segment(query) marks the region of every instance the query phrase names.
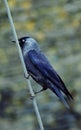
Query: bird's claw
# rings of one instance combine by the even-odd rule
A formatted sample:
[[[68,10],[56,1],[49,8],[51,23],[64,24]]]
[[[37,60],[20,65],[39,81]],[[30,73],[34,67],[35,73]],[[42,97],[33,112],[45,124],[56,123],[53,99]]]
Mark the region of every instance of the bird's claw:
[[[29,75],[30,77],[29,73],[28,75],[24,74],[24,77],[27,79],[29,79]]]
[[[32,101],[35,97],[35,95],[31,95],[30,98]]]

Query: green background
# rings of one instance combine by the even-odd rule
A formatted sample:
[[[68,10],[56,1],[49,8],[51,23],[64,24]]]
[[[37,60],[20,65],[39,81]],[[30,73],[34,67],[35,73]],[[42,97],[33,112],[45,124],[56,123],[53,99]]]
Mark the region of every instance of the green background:
[[[18,37],[26,36],[30,36],[36,39],[40,45],[43,51],[48,58],[50,62],[55,69],[62,78],[70,92],[71,92],[74,98],[74,101],[70,103],[73,112],[69,112],[53,93],[49,90],[39,94],[36,97],[38,106],[45,129],[46,130],[81,130],[81,0],[22,0],[8,0],[9,5],[10,7]],[[11,42],[14,39],[12,30],[11,29],[5,6],[4,1],[0,1],[0,130],[39,130],[39,127],[32,102],[30,98],[30,93],[24,77],[23,69],[22,68],[16,45]],[[41,87],[34,81],[30,78],[34,91],[39,90]]]

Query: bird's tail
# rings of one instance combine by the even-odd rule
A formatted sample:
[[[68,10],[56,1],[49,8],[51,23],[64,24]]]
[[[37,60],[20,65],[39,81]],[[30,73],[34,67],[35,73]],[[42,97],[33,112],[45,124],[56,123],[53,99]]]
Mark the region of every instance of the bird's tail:
[[[60,87],[58,86],[59,89],[66,95],[69,100],[73,100],[73,98],[69,91],[67,89],[64,83],[60,77],[59,76],[60,82]]]
[[[63,103],[69,110],[70,108],[70,106],[69,105],[64,97],[64,96],[60,90],[55,86],[54,85],[50,85],[49,88],[50,89],[56,94]]]

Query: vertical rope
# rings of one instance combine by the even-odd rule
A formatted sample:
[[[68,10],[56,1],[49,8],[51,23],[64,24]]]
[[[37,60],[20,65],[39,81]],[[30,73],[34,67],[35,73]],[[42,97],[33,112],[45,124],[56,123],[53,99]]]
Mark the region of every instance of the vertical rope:
[[[20,48],[17,36],[14,25],[13,21],[9,7],[7,0],[4,0],[5,5],[7,13],[10,23],[11,27],[14,37],[14,38],[16,42],[17,48],[19,53],[20,59],[22,64],[23,70],[26,76],[28,75],[27,71],[23,58],[21,48]],[[35,110],[37,118],[40,128],[40,130],[44,130],[43,124],[41,118],[38,108],[37,103],[35,98],[33,98],[33,103]],[[30,91],[31,96],[35,96],[33,90],[29,79],[26,80]]]

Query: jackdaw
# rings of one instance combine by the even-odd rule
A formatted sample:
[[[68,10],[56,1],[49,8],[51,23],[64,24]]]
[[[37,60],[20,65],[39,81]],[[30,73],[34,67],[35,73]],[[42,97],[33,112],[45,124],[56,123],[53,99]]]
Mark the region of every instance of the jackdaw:
[[[62,79],[61,78],[53,68],[46,57],[43,53],[38,44],[37,41],[30,37],[23,37],[19,39],[18,38],[19,42],[22,52],[25,64],[29,75],[28,77],[31,76],[36,82],[42,86],[42,89],[39,91],[35,93],[38,93],[45,90],[49,88],[52,92],[54,92],[65,105],[68,108],[70,108],[66,99],[64,95],[66,95],[67,99],[73,99],[72,95],[70,93],[67,89]]]

